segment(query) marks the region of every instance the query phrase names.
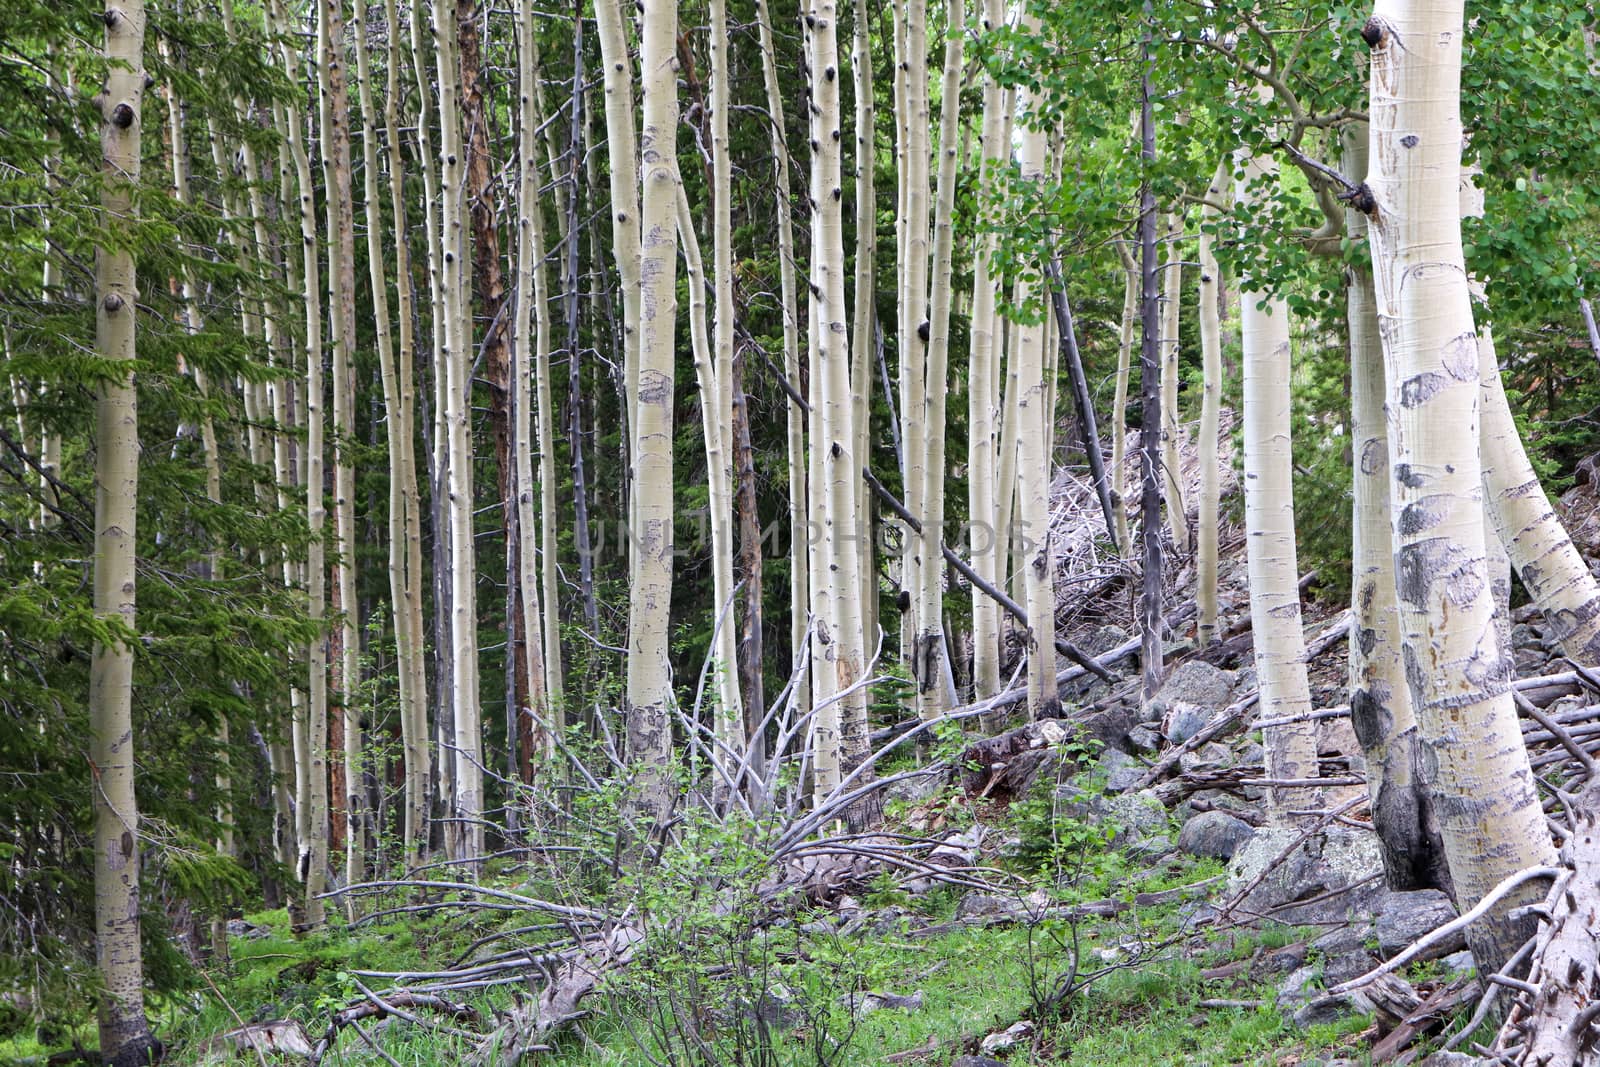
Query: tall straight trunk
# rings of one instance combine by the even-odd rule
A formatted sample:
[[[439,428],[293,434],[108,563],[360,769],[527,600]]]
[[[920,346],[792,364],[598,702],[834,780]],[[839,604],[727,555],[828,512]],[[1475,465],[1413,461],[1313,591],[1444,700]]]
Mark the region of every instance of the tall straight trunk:
[[[421,520],[415,452],[414,297],[404,183],[405,168],[398,115],[400,52],[396,0],[384,0],[387,32],[387,74],[384,119],[389,174],[398,322],[398,359],[382,370],[390,450],[390,577],[398,657],[400,715],[405,772],[403,843],[407,861],[412,863],[424,845],[429,753],[427,727],[427,698],[422,605]],[[358,19],[357,44],[363,115],[368,138],[375,138],[364,34]],[[387,297],[377,273],[373,278],[375,323],[378,328],[380,365],[385,356]],[[368,209],[377,217],[375,144],[366,156]],[[382,250],[370,235],[381,227],[369,228],[369,256],[375,272],[381,270]]]
[[[711,134],[712,172],[714,335],[712,367],[718,452],[713,458],[708,435],[708,475],[711,486],[711,533],[716,612],[722,621],[716,628],[715,654],[720,663],[714,733],[722,740],[721,755],[731,770],[739,765],[746,747],[742,698],[739,684],[736,615],[734,607],[733,455],[732,440],[733,412],[734,308],[733,294],[732,163],[728,129],[732,100],[729,64],[729,30],[726,0],[709,0],[711,85],[709,102]]]
[[[1160,319],[1156,232],[1157,213],[1150,173],[1156,162],[1156,138],[1153,111],[1151,19],[1153,10],[1151,0],[1145,0],[1143,7],[1145,23],[1141,44],[1141,104],[1140,119],[1141,159],[1146,170],[1141,190],[1139,231],[1141,287],[1141,338],[1140,361],[1141,385],[1141,425],[1140,434],[1142,581],[1140,612],[1142,691],[1144,699],[1152,698],[1163,680],[1162,551],[1159,519],[1162,496],[1159,454],[1161,407],[1159,333]]]
[[[801,378],[799,314],[792,219],[793,205],[785,121],[768,2],[756,4],[757,21],[775,174],[776,201],[775,205],[781,302],[784,376],[798,388]],[[788,481],[790,663],[796,662],[807,639],[810,598],[805,431],[806,413],[795,403],[785,403]],[[793,687],[798,711],[802,714],[810,709],[810,680]]]
[[[1397,586],[1404,656],[1423,739],[1437,764],[1431,785],[1454,890],[1462,909],[1473,905],[1506,876],[1528,867],[1552,863],[1555,856],[1520,734],[1510,686],[1511,666],[1498,646],[1486,566],[1478,428],[1481,371],[1461,239],[1457,186],[1461,158],[1460,81],[1464,14],[1460,0],[1420,5],[1381,0],[1362,34],[1372,49],[1368,209],[1380,330],[1386,359]],[[1483,973],[1501,967],[1528,935],[1530,922],[1508,914],[1542,891],[1534,887],[1498,902],[1467,936]]]
[[[1385,419],[1386,378],[1371,264],[1356,262],[1346,268],[1346,294],[1351,370],[1352,439],[1354,454],[1352,532],[1352,637],[1349,648],[1351,722],[1366,761],[1370,808],[1383,859],[1386,883],[1393,889],[1406,890],[1448,884],[1431,796],[1424,776],[1425,756],[1402,660],[1400,619],[1396,597],[1391,512],[1388,432]],[[1368,166],[1368,131],[1363,124],[1344,134],[1342,171],[1358,182],[1366,178]],[[1367,217],[1352,209],[1345,218],[1351,242],[1366,243]]]
[[[807,21],[811,28],[810,84],[814,121],[812,278],[817,338],[812,394],[821,407],[821,437],[813,441],[813,451],[822,451],[826,493],[824,534],[831,605],[828,657],[840,698],[840,736],[845,774],[854,771],[867,756],[867,688],[861,684],[865,670],[860,606],[861,469],[856,456],[851,399],[843,234],[841,135],[842,112],[838,58],[837,5],[831,0],[822,0],[807,8]]]
[[[905,504],[912,514],[925,521],[926,419],[926,360],[930,334],[929,309],[930,214],[929,167],[931,121],[927,61],[927,0],[902,0],[904,7],[904,146],[898,161],[904,183],[905,240],[899,265],[904,295],[900,309],[898,333]],[[901,587],[912,597],[912,611],[902,618],[912,626],[902,638],[902,651],[914,660],[917,649],[905,639],[921,627],[922,566],[941,570],[939,559],[924,558],[921,541],[907,530]]]
[[[919,713],[925,720],[939,717],[949,710],[954,695],[945,682],[949,669],[944,627],[942,554],[945,506],[946,400],[949,387],[948,361],[956,176],[959,146],[959,103],[964,31],[947,35],[941,89],[942,93],[926,373],[925,444],[922,529],[920,553],[926,564],[918,573],[918,608],[914,615],[918,627],[913,664]],[[947,25],[965,27],[964,0],[947,0]]]
[[[1118,247],[1124,275],[1124,298],[1119,326],[1117,363],[1112,408],[1112,454],[1110,466],[1118,543],[1125,558],[1132,558],[1133,551],[1125,492],[1126,484],[1127,401],[1131,369],[1133,342],[1139,319],[1141,283],[1138,264],[1123,242]]]
[[[548,425],[541,411],[541,441],[534,441],[531,405],[536,402],[530,383],[537,363],[543,399],[548,397],[549,311],[544,228],[539,192],[542,183],[537,136],[540,120],[535,89],[538,75],[534,19],[524,3],[518,6],[519,145],[518,152],[519,182],[516,205],[517,231],[517,269],[512,336],[514,348],[511,393],[514,422],[511,446],[515,468],[515,511],[518,534],[517,579],[527,674],[525,685],[534,721],[519,725],[518,736],[525,740],[523,776],[532,769],[526,764],[536,746],[546,757],[554,751],[555,736],[544,724],[553,725],[547,687],[548,672],[545,663],[548,645],[543,633],[538,543],[542,540],[535,528],[533,453],[537,446],[543,463],[547,442],[542,439]]]
[[[974,571],[993,587],[999,583],[1000,536],[995,498],[996,453],[995,428],[998,399],[995,395],[998,332],[1001,324],[996,312],[999,281],[991,272],[991,261],[998,247],[998,235],[986,231],[979,233],[974,258],[973,305],[971,315],[968,386],[969,554]],[[973,699],[979,702],[1000,692],[999,607],[990,596],[972,596]],[[980,140],[980,195],[987,195],[997,170],[1010,151],[1001,140],[1003,93],[996,80],[986,72],[983,88],[983,107]],[[1003,27],[1006,15],[1003,0],[983,0],[982,26],[986,33]]]
[[[100,974],[98,1023],[102,1061],[121,1067],[142,1063],[159,1051],[145,1015],[140,927],[138,830],[132,713],[133,647],[121,641],[95,643],[90,666],[90,757],[93,780],[96,957]],[[135,637],[136,529],[139,448],[136,398],[131,366],[136,356],[137,265],[128,246],[95,249],[96,353],[120,368],[99,387],[96,397],[93,607],[96,618]],[[140,178],[142,108],[144,88],[143,44],[146,16],[141,0],[108,0],[103,18],[108,75],[99,97],[102,186],[100,211],[108,227],[117,228],[135,212],[133,190]]]
[[[1185,488],[1183,484],[1177,397],[1179,381],[1182,257],[1180,250],[1185,218],[1181,212],[1173,212],[1167,219],[1167,261],[1163,271],[1162,291],[1161,348],[1162,449],[1161,462],[1163,470],[1169,532],[1175,549],[1181,553],[1188,553],[1190,545]]]
[[[827,536],[828,498],[824,458],[824,409],[817,288],[809,291],[807,342],[808,394],[806,472],[807,477],[808,585],[812,594],[807,618],[812,631],[806,667],[810,675],[812,708],[811,739],[813,799],[819,805],[831,795],[842,779],[841,707],[837,697],[838,675],[832,663],[834,620],[832,605],[834,584],[829,571],[830,547]],[[816,182],[817,163],[814,155],[811,167],[813,189]],[[808,34],[806,47],[809,64],[813,51]],[[810,128],[815,141],[817,125],[814,113]]]
[[[329,296],[332,331],[333,379],[335,549],[341,609],[338,620],[340,661],[336,666],[338,715],[342,718],[344,795],[335,799],[346,815],[345,872],[348,885],[361,880],[363,865],[361,821],[361,725],[352,704],[359,685],[359,599],[356,586],[354,471],[353,461],[355,384],[352,351],[356,340],[353,203],[348,100],[343,63],[343,0],[321,0],[319,11],[320,47],[318,57],[326,200],[330,226],[329,259]]]
[[[313,180],[298,114],[285,106],[284,124],[288,132],[294,194],[298,199],[302,249],[301,281],[305,308],[304,336],[306,367],[304,482],[309,536],[304,574],[308,619],[319,632],[307,646],[307,698],[296,739],[297,812],[299,852],[297,867],[304,894],[300,923],[309,930],[323,925],[325,903],[319,898],[326,884],[328,861],[328,707],[326,642],[321,632],[326,616],[326,560],[323,535],[326,521],[324,482],[324,397],[320,263]],[[279,48],[285,73],[296,81],[296,57],[285,37]],[[272,4],[278,31],[285,36],[290,29],[280,1]]]
[[[763,542],[761,531],[743,349],[735,348],[732,372],[732,439],[735,470],[735,504],[744,604],[739,639],[739,680],[742,701],[747,777],[735,785],[751,794],[763,805],[768,802],[759,785],[766,780],[767,750],[763,727],[765,703],[763,680],[764,653]]]
[[[1047,391],[1044,373],[1044,326],[1042,321],[1013,323],[1020,336],[1016,348],[1019,399],[1012,414],[1017,422],[1017,487],[1022,534],[1026,540],[1022,558],[1018,562],[1024,572],[1025,603],[1028,619],[1028,706],[1032,719],[1057,717],[1059,706],[1056,683],[1054,566],[1049,527],[1050,458],[1046,443],[1046,425],[1051,416],[1046,408]],[[1021,180],[1041,183],[1045,178],[1046,134],[1031,91],[1020,96],[1017,111],[1029,114],[1029,126],[1021,133],[1018,154]],[[1024,30],[1036,31],[1037,18],[1025,15]],[[1043,289],[1034,294],[1044,304]]]
[[[659,824],[670,805],[671,715],[673,701],[668,651],[673,551],[673,417],[674,411],[677,229],[675,217],[679,183],[676,150],[678,115],[676,47],[677,11],[673,0],[644,0],[640,65],[643,94],[643,126],[639,156],[644,167],[640,200],[639,317],[638,378],[630,393],[636,445],[633,457],[634,576],[630,591],[626,740],[628,757],[637,774],[634,801],[642,816]],[[608,102],[608,131],[613,139],[621,134],[611,123]]]
[[[1217,613],[1218,535],[1220,519],[1219,423],[1223,375],[1221,355],[1220,272],[1209,227],[1215,226],[1228,196],[1231,165],[1226,156],[1219,164],[1208,188],[1198,243],[1198,321],[1202,358],[1202,407],[1198,441],[1200,480],[1196,533],[1197,571],[1197,645],[1204,649],[1217,637]]]
[[[875,187],[876,148],[873,65],[866,0],[855,0],[851,55],[855,114],[855,213],[856,234],[851,353],[851,389],[855,438],[853,451],[860,465],[871,466],[871,401],[874,372],[874,338],[877,325],[876,296],[877,207]],[[860,561],[863,640],[874,641],[879,628],[879,587],[876,557],[877,541],[870,511],[865,511],[861,517],[864,532]],[[870,508],[871,500],[864,498],[862,503]]]
[[[442,369],[449,540],[450,632],[452,670],[451,715],[454,732],[455,797],[450,852],[454,860],[483,856],[483,768],[477,649],[471,419],[472,334],[464,260],[467,252],[465,146],[462,138],[460,69],[456,47],[456,10],[451,0],[432,0],[432,28],[438,89],[440,137],[441,251],[439,274],[444,327],[438,362]]]
[[[1289,312],[1286,300],[1253,287],[1255,279],[1241,276],[1244,472],[1247,562],[1255,661],[1260,684],[1260,715],[1267,719],[1301,718],[1306,720],[1265,729],[1265,773],[1276,780],[1317,778],[1317,723],[1305,718],[1311,710],[1298,584],[1291,442],[1291,354]],[[1238,199],[1253,206],[1268,196],[1261,184],[1277,181],[1276,166],[1272,159],[1241,152]],[[1314,795],[1300,789],[1271,790],[1268,813],[1277,821],[1288,822],[1290,809],[1316,806]]]

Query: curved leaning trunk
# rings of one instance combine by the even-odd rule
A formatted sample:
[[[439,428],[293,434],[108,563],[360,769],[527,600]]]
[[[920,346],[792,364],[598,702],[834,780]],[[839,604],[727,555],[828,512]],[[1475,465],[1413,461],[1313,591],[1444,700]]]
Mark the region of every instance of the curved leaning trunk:
[[[1431,785],[1454,889],[1461,908],[1472,906],[1509,874],[1552,862],[1555,856],[1521,737],[1510,688],[1511,670],[1499,646],[1486,566],[1478,431],[1480,364],[1461,241],[1457,189],[1461,155],[1460,72],[1464,16],[1462,0],[1441,0],[1425,5],[1381,0],[1362,34],[1372,49],[1370,129],[1371,174],[1361,205],[1369,214],[1379,322],[1386,360],[1397,589],[1407,678],[1434,773]],[[1527,936],[1529,920],[1512,920],[1509,913],[1542,890],[1512,893],[1469,929],[1468,939],[1482,972],[1500,968]]]
[[[1253,278],[1241,277],[1241,312],[1246,540],[1251,614],[1262,718],[1279,719],[1307,716],[1311,709],[1298,585],[1291,441],[1291,359],[1289,309],[1285,300],[1252,289]],[[1317,726],[1312,720],[1271,727],[1264,734],[1266,776],[1275,779],[1317,778]],[[1272,818],[1287,823],[1290,808],[1316,807],[1316,794],[1300,789],[1273,789],[1268,797]],[[1250,185],[1264,178],[1276,181],[1276,165],[1263,157],[1246,155],[1237,195],[1245,203],[1257,198]]]
[[[1366,762],[1371,815],[1379,841],[1387,885],[1395,891],[1448,885],[1448,876],[1426,779],[1423,749],[1401,655],[1401,628],[1396,598],[1392,531],[1388,434],[1385,418],[1386,375],[1371,265],[1354,262],[1346,271],[1354,466],[1352,520],[1352,630],[1349,645],[1349,697],[1352,725]],[[1367,131],[1363,125],[1344,137],[1344,172],[1358,182],[1367,174]],[[1366,241],[1366,216],[1349,210],[1346,229],[1351,241]]]
[[[129,1064],[145,1061],[155,1044],[145,1015],[139,913],[138,812],[135,795],[132,696],[134,652],[126,643],[95,643],[90,668],[90,756],[94,770],[95,946],[101,982],[97,1004],[101,1053],[106,1063]],[[96,397],[93,610],[98,619],[133,630],[135,623],[135,580],[138,456],[137,407],[132,371],[136,339],[137,276],[133,252],[124,247],[95,249],[96,354],[125,368],[98,388]],[[102,171],[101,212],[112,227],[135,211],[132,191],[140,179],[141,114],[144,89],[143,44],[146,20],[141,0],[108,0],[104,16],[106,58],[111,61],[99,103]]]

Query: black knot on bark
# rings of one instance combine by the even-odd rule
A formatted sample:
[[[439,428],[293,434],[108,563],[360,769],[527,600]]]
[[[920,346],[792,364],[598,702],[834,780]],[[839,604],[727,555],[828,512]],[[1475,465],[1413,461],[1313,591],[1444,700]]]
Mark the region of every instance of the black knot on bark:
[[[109,313],[115,313],[119,311],[123,308],[124,304],[123,298],[116,291],[106,294],[103,300],[103,307]]]
[[[111,118],[112,124],[121,129],[128,129],[133,125],[135,118],[134,109],[126,102],[121,102],[114,108]]]
[[[896,599],[897,610],[902,614],[909,612],[911,605],[911,597],[909,591],[905,590],[901,590]]]
[[[805,18],[806,25],[810,28],[815,28],[817,21],[815,15],[807,14]]]
[[[1367,21],[1360,32],[1361,37],[1369,47],[1374,48],[1379,46],[1384,36],[1384,24],[1375,16]]]
[[[920,341],[927,343],[930,337],[931,325],[929,321],[925,320],[917,326],[917,334]]]
[[[152,89],[156,84],[156,80],[152,74],[146,73],[143,79],[143,87],[146,91]]]
[[[1348,196],[1348,201],[1353,208],[1365,215],[1372,216],[1376,213],[1377,205],[1375,197],[1367,183],[1363,182]]]
[[[837,75],[836,69],[832,66],[828,66],[824,72],[825,79],[830,82],[834,81]]]
[[[121,10],[116,8],[108,8],[102,15],[102,20],[107,27],[114,27],[123,17]]]
[[[830,451],[833,458],[837,459],[842,456],[842,447],[835,441],[831,446]]]
[[[836,186],[832,191],[832,198],[837,202],[842,200],[842,188]]]
[[[1400,142],[1402,146],[1409,149],[1415,147],[1419,142],[1419,138],[1413,134],[1408,134],[1401,138]]]

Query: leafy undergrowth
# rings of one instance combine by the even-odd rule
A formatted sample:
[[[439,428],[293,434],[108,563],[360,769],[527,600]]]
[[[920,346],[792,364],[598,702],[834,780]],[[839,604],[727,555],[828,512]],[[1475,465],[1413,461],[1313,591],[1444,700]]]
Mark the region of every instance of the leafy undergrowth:
[[[894,1063],[942,1067],[1025,1019],[1034,1025],[1013,1044],[986,1052],[1009,1065],[1301,1064],[1358,1052],[1371,1033],[1364,1018],[1299,1032],[1273,1007],[1275,972],[1255,965],[1274,949],[1306,940],[1307,932],[1283,927],[1210,936],[1187,925],[1193,902],[1132,906],[1136,895],[1196,885],[1221,873],[1215,862],[1112,845],[1114,827],[1042,815],[1027,802],[978,808],[949,794],[890,816],[903,829],[927,821],[932,807],[950,830],[981,819],[998,847],[982,857],[984,865],[1005,865],[1013,900],[1065,904],[1117,901],[1130,905],[1113,914],[1071,920],[1056,914],[1030,921],[962,924],[964,887],[942,886],[916,893],[886,875],[853,900],[751,923],[748,899],[724,893],[709,907],[679,864],[664,860],[654,882],[632,887],[636,896],[677,919],[653,931],[647,948],[584,1002],[587,1017],[558,1036],[538,1061],[575,1067],[652,1064],[847,1067]],[[379,989],[389,982],[353,972],[438,970],[471,958],[477,940],[527,922],[527,916],[456,909],[371,916],[411,900],[398,896],[364,903],[369,919],[353,925],[331,908],[326,931],[296,940],[282,911],[248,915],[226,962],[209,964],[193,994],[151,1006],[172,1063],[257,1063],[255,1056],[207,1052],[207,1040],[242,1025],[296,1019],[314,1044],[327,1030],[333,1012],[361,999],[360,981]],[[386,1063],[365,1041],[369,1036],[393,1062],[413,1067],[466,1063],[476,1044],[472,1038],[385,1019],[342,1031],[324,1064]],[[536,996],[544,978],[531,974],[526,984],[451,995],[478,1009],[486,1032],[515,999]],[[853,1012],[848,995],[869,992],[921,998],[916,1006]],[[0,1046],[0,1061],[43,1061],[44,1048],[17,1040]],[[490,875],[490,883],[537,895],[525,872],[507,868]],[[92,1025],[53,1036],[57,1050],[76,1038],[92,1047]],[[1100,977],[1050,1004],[1051,994],[1096,971]],[[1204,974],[1244,960],[1224,981]],[[509,937],[494,943],[496,952],[519,942]]]

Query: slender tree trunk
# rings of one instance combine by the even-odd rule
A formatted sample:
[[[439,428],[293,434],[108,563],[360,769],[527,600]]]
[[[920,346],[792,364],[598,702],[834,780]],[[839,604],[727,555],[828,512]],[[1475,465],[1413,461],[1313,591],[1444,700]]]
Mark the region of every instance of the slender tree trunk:
[[[1387,885],[1396,891],[1446,885],[1449,880],[1424,770],[1425,756],[1402,660],[1401,629],[1396,597],[1391,512],[1388,432],[1384,412],[1386,378],[1371,264],[1355,262],[1345,270],[1350,353],[1353,451],[1352,637],[1349,654],[1351,720],[1366,761],[1372,821],[1380,842]],[[1367,176],[1368,132],[1363,124],[1343,136],[1343,172],[1360,182]],[[1353,242],[1366,242],[1366,216],[1349,210],[1346,231]]]
[[[856,238],[851,351],[851,389],[855,437],[853,452],[860,465],[871,466],[871,403],[874,363],[874,338],[877,326],[876,289],[877,214],[875,183],[876,147],[873,65],[866,0],[855,0],[851,56],[855,113],[855,209]],[[861,521],[865,532],[861,545],[861,610],[864,641],[875,643],[879,628],[879,584],[876,558],[877,540],[870,499],[864,497]]]
[[[1054,565],[1049,526],[1050,457],[1046,449],[1047,397],[1043,360],[1044,326],[1040,324],[1013,323],[1020,335],[1016,351],[1019,385],[1017,406],[1012,413],[1017,421],[1017,489],[1025,548],[1019,563],[1025,572],[1025,602],[1029,625],[1028,700],[1030,714],[1033,719],[1055,718],[1060,710],[1056,682]],[[1043,118],[1035,113],[1020,138],[1019,157],[1020,175],[1023,181],[1044,181],[1046,131],[1036,124]],[[1018,100],[1019,113],[1035,107],[1028,91]],[[1024,30],[1037,30],[1037,18],[1025,15]],[[1042,300],[1046,297],[1042,289],[1036,295]]]
[[[414,863],[426,841],[425,824],[429,757],[426,708],[427,700],[422,608],[421,517],[415,454],[414,340],[414,302],[398,111],[400,43],[395,0],[385,0],[388,66],[384,113],[395,258],[398,340],[398,359],[390,352],[386,293],[382,280],[381,227],[370,227],[368,254],[373,267],[374,314],[384,391],[390,462],[390,584],[397,642],[399,711],[405,769],[403,839],[407,863]],[[363,20],[359,19],[356,42],[364,126],[369,144],[364,145],[369,213],[378,218],[376,138]]]
[[[927,59],[927,0],[900,0],[904,5],[904,104],[902,121],[905,137],[899,162],[904,188],[905,238],[899,265],[903,290],[898,335],[905,502],[911,513],[925,520],[926,436],[926,363],[930,329],[929,311],[930,211],[929,197],[930,113]],[[902,633],[902,652],[914,662],[916,655],[914,636],[922,626],[920,597],[923,564],[940,571],[938,559],[924,559],[921,541],[907,533],[900,587],[912,596],[911,611],[901,618],[911,626]]]
[[[343,0],[321,0],[319,24],[322,40],[318,55],[325,184],[330,229],[329,256],[329,296],[333,346],[333,379],[335,547],[340,605],[336,696],[344,741],[338,764],[343,768],[343,794],[335,799],[346,815],[345,874],[349,885],[362,879],[361,725],[352,703],[359,684],[360,631],[355,558],[354,464],[349,453],[354,443],[355,378],[352,357],[356,336],[354,263],[355,256],[348,98],[343,62]]]
[[[135,791],[132,695],[135,628],[136,530],[139,449],[136,397],[131,370],[136,354],[137,276],[133,254],[125,246],[95,249],[96,355],[123,368],[99,387],[96,395],[94,613],[105,625],[124,630],[117,641],[95,643],[90,668],[90,763],[95,831],[95,940],[100,979],[98,1023],[102,1061],[115,1067],[132,1067],[160,1053],[145,1016],[140,932],[138,814]],[[102,171],[101,211],[108,227],[117,228],[133,214],[141,160],[141,114],[144,90],[143,44],[146,16],[141,0],[108,0],[104,14],[107,79],[98,98]]]
[[[1241,293],[1246,544],[1256,668],[1260,683],[1260,716],[1268,719],[1306,717],[1311,709],[1298,585],[1291,443],[1291,362],[1289,308],[1282,298],[1253,288],[1254,278],[1241,277]],[[1265,773],[1276,780],[1317,778],[1317,723],[1307,720],[1265,729]],[[1265,197],[1260,183],[1276,180],[1276,165],[1270,158],[1245,154],[1237,166],[1243,174],[1236,194],[1242,203],[1254,204]],[[1316,794],[1295,788],[1269,792],[1269,811],[1274,820],[1288,823],[1290,809],[1316,806]]]
[[[1182,286],[1182,258],[1180,248],[1184,227],[1184,215],[1177,210],[1167,217],[1167,263],[1163,270],[1162,295],[1161,344],[1162,456],[1168,525],[1174,548],[1181,554],[1190,551],[1190,541],[1180,447],[1181,431],[1178,418],[1179,357],[1181,348],[1179,334]]]
[[[644,0],[640,70],[644,96],[640,159],[644,165],[640,213],[638,378],[629,394],[636,428],[634,456],[634,578],[630,592],[630,649],[627,685],[627,754],[637,773],[634,801],[641,815],[659,825],[670,806],[671,710],[674,702],[668,657],[673,550],[673,417],[674,411],[677,230],[675,216],[679,182],[676,149],[678,115],[676,47],[677,11],[671,0]],[[614,139],[621,131],[608,120],[608,131]]]
[[[768,2],[759,2],[756,9],[774,162],[776,197],[775,211],[779,262],[784,376],[798,388],[801,381],[795,254],[792,220],[793,202],[784,114]],[[805,412],[796,404],[785,403],[789,502],[790,624],[790,663],[796,662],[807,639],[810,602],[807,474],[805,443]],[[808,678],[794,687],[797,714],[805,714],[811,708],[811,684]]]
[[[1198,323],[1202,355],[1202,405],[1198,445],[1201,482],[1197,513],[1196,541],[1197,559],[1197,645],[1204,649],[1217,637],[1217,613],[1218,533],[1220,522],[1219,424],[1223,378],[1219,292],[1221,274],[1214,250],[1214,238],[1207,228],[1215,225],[1229,192],[1231,164],[1225,157],[1218,165],[1207,191],[1198,243],[1199,253]]]
[[[921,556],[925,564],[918,572],[918,608],[914,614],[918,628],[913,665],[919,711],[924,720],[942,716],[952,705],[954,694],[947,688],[948,658],[943,622],[943,573],[942,556],[945,505],[946,399],[949,388],[948,361],[951,288],[951,262],[953,249],[960,85],[964,34],[958,31],[947,36],[942,81],[941,115],[926,372],[925,447]],[[949,26],[965,26],[964,0],[947,0]]]
[[[1127,403],[1134,335],[1139,319],[1141,283],[1138,264],[1122,242],[1118,247],[1124,270],[1124,299],[1119,329],[1117,366],[1112,407],[1112,456],[1110,464],[1118,543],[1125,558],[1132,558],[1133,551],[1125,492],[1126,486]]]
[[[1461,908],[1472,906],[1508,874],[1555,859],[1520,733],[1509,686],[1511,670],[1497,645],[1485,557],[1477,428],[1480,364],[1462,248],[1456,187],[1463,142],[1459,111],[1463,10],[1459,0],[1420,5],[1381,0],[1362,34],[1372,48],[1370,226],[1380,330],[1386,357],[1397,584],[1406,665],[1422,735],[1438,768],[1431,784],[1454,888]],[[1527,936],[1529,920],[1513,921],[1508,913],[1541,891],[1510,894],[1469,930],[1469,942],[1483,973],[1501,967]]]
[[[1160,314],[1156,238],[1157,218],[1154,192],[1147,172],[1142,185],[1139,230],[1141,286],[1141,420],[1140,443],[1141,494],[1140,517],[1142,532],[1141,650],[1142,692],[1145,699],[1152,698],[1163,680],[1162,553],[1159,515],[1161,504],[1160,444],[1161,406],[1159,334]],[[1151,78],[1151,0],[1144,0],[1145,25],[1141,47],[1144,69],[1141,76],[1141,157],[1148,172],[1157,161]]]
[[[998,398],[995,394],[999,320],[996,310],[999,280],[991,273],[991,261],[998,247],[998,235],[985,231],[979,233],[974,258],[973,306],[971,316],[968,387],[969,553],[974,570],[991,585],[998,585],[1001,536],[995,498],[996,452],[995,427]],[[973,699],[979,702],[1000,692],[999,608],[991,597],[972,596]],[[1001,142],[1003,92],[993,76],[985,73],[981,132],[980,195],[986,196],[1011,146]],[[982,24],[986,34],[1003,27],[1006,16],[1003,0],[983,0]]]

